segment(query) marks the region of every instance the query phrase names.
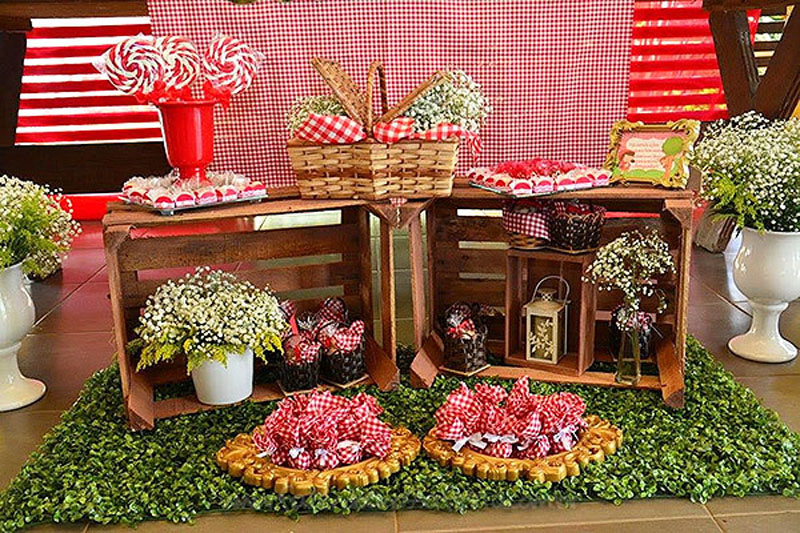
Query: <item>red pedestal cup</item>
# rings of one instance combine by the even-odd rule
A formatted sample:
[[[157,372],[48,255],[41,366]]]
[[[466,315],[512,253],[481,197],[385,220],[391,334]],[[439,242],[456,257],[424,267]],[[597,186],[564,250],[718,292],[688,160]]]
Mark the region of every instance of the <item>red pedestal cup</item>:
[[[209,183],[206,173],[206,168],[213,159],[213,141],[214,137],[213,116],[213,108],[217,100],[198,100],[196,101],[179,101],[158,103],[167,157],[172,167],[178,169],[180,181],[196,180],[201,184]]]

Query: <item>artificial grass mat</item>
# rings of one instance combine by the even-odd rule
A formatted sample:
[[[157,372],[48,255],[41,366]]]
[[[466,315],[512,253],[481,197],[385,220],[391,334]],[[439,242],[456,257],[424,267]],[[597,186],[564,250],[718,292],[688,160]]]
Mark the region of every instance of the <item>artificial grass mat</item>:
[[[0,530],[11,531],[36,523],[86,521],[133,524],[150,518],[189,522],[196,514],[209,511],[248,509],[292,515],[325,512],[342,513],[404,509],[432,509],[461,512],[488,506],[539,501],[621,500],[664,496],[685,497],[701,502],[715,496],[778,493],[797,497],[800,492],[800,436],[787,428],[773,412],[761,407],[752,392],[736,382],[695,339],[689,339],[686,375],[686,407],[680,411],[667,408],[657,392],[532,383],[533,390],[539,394],[567,390],[581,394],[587,401],[587,411],[612,421],[625,431],[622,449],[601,464],[588,466],[579,476],[558,483],[498,482],[474,479],[439,466],[422,454],[412,465],[380,484],[300,498],[248,486],[218,470],[213,457],[225,440],[262,422],[275,403],[249,403],[219,410],[158,421],[154,431],[131,433],[126,429],[116,366],[99,372],[88,380],[77,403],[65,414],[0,498]],[[410,388],[406,380],[395,392],[383,393],[372,387],[349,390],[348,395],[363,390],[375,395],[385,410],[386,422],[405,425],[422,437],[433,425],[433,413],[460,380],[440,376],[429,390]],[[511,381],[493,380],[510,389]]]

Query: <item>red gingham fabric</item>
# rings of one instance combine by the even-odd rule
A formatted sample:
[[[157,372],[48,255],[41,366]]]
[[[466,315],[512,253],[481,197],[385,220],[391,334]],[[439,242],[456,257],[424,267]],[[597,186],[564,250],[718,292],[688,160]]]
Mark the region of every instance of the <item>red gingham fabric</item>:
[[[311,113],[306,121],[297,129],[296,134],[298,138],[318,144],[347,144],[357,142],[367,138],[363,128],[358,122],[348,117],[343,116],[321,115]]]
[[[549,240],[549,229],[547,209],[542,205],[539,207],[535,207],[536,204],[530,204],[524,207],[519,206],[513,202],[506,201],[503,207],[503,227],[505,231],[512,233],[518,233],[545,240]]]
[[[573,161],[593,166],[601,165],[607,150],[608,133],[613,123],[626,115],[634,0],[586,0],[581,2],[498,0],[330,0],[281,2],[269,0],[239,6],[226,0],[147,0],[154,35],[185,35],[204,50],[217,31],[240,39],[267,55],[251,88],[233,98],[229,109],[215,108],[215,170],[234,170],[273,187],[295,184],[284,142],[289,138],[284,118],[293,101],[300,96],[326,93],[328,89],[308,61],[316,55],[339,61],[360,87],[364,87],[370,61],[381,58],[386,68],[389,104],[394,104],[433,72],[444,67],[464,69],[482,85],[494,109],[480,135],[484,142],[481,164],[490,165],[537,156]],[[458,170],[463,175],[470,164],[466,156]]]
[[[391,123],[378,122],[373,128],[373,135],[376,140],[383,143],[391,144],[408,137],[413,134],[413,130],[414,118],[402,117],[389,122]]]
[[[337,330],[332,336],[332,346],[337,350],[343,353],[349,353],[355,351],[360,345],[363,340],[364,336],[365,325],[363,321],[357,320],[352,323],[349,327],[343,327]]]

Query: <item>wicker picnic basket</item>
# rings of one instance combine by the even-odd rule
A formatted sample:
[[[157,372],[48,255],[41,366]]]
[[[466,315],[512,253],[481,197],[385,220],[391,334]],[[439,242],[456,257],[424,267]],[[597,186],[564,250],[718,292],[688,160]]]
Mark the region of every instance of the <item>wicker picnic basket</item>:
[[[381,143],[372,138],[373,125],[377,122],[389,122],[400,115],[411,106],[416,98],[445,79],[444,74],[439,71],[415,89],[392,108],[388,109],[385,76],[382,64],[376,61],[369,68],[366,93],[362,92],[338,63],[320,58],[312,58],[312,64],[332,90],[350,117],[364,126],[368,139],[350,144],[316,144],[296,138],[289,141],[287,147],[302,198],[328,198],[378,200],[393,198],[425,198],[447,196],[451,194],[458,153],[459,140],[455,138],[439,141],[409,139],[390,144]],[[382,115],[376,122],[373,118],[373,94],[376,75],[379,80]]]

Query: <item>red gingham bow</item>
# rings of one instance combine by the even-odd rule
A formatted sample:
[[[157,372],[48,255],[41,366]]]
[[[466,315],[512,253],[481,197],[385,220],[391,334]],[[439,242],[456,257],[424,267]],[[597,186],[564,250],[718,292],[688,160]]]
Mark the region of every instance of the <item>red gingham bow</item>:
[[[312,113],[308,117],[295,132],[296,137],[308,141],[318,144],[345,144],[354,143],[365,139],[366,135],[361,124],[354,120],[345,116],[323,115]]]
[[[457,326],[451,327],[447,330],[447,334],[452,338],[470,338],[475,336],[476,332],[476,328],[473,320],[468,318],[464,320],[459,324]]]

